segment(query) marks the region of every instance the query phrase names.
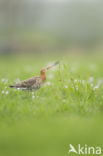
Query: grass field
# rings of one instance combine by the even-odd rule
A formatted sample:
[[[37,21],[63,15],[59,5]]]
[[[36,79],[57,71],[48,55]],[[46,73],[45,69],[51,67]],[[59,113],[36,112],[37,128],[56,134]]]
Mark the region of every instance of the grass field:
[[[69,55],[71,56],[63,57],[52,56],[50,57],[27,56],[8,57],[1,57],[0,60],[0,126],[0,156],[9,155],[24,155],[49,156],[53,155],[60,156],[64,156],[68,155],[69,144],[71,143],[75,146],[80,143],[83,145],[85,144],[93,146],[102,146],[103,140],[102,134],[103,128],[102,124],[103,104],[103,64],[102,57],[94,56],[73,56]],[[32,92],[13,89],[9,88],[9,85],[39,74],[41,68],[46,66],[60,59],[60,64],[52,70],[48,71],[47,76],[47,80],[40,90],[36,92]]]

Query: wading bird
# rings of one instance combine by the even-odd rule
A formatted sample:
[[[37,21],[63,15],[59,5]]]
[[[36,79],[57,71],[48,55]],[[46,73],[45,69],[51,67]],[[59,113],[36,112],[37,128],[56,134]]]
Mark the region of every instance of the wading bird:
[[[40,74],[40,76],[33,77],[27,80],[24,80],[23,82],[13,85],[11,85],[8,87],[21,89],[31,90],[35,90],[39,89],[44,82],[45,82],[46,78],[46,71],[47,71],[52,68],[58,64],[60,63],[58,62],[57,62],[52,65],[45,68],[41,69]]]

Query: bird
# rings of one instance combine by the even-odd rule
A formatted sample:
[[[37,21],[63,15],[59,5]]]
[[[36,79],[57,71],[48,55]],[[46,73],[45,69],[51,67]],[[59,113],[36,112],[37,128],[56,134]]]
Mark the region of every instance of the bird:
[[[17,84],[11,85],[8,87],[15,88],[25,90],[36,90],[40,89],[40,88],[42,85],[46,80],[46,72],[50,69],[59,64],[59,62],[55,62],[54,64],[40,70],[40,76],[35,76],[26,80],[23,81]]]

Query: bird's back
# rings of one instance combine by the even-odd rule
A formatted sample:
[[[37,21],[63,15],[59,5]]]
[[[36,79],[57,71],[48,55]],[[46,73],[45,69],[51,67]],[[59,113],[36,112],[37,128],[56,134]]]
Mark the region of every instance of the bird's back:
[[[32,90],[32,89],[36,90],[40,88],[43,82],[42,81],[41,77],[37,76],[39,77],[33,77],[29,79],[25,80],[22,82],[15,85],[10,85],[10,87],[23,89],[27,89]]]

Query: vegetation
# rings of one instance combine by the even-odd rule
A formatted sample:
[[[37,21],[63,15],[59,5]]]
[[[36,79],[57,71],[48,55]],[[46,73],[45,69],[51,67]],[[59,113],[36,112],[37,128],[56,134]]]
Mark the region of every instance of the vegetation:
[[[58,57],[43,57],[41,58],[37,56],[36,57],[32,56],[18,57],[12,57],[0,58],[0,126],[1,124],[0,133],[0,149],[1,155],[33,155],[59,155],[61,156],[68,155],[68,149],[70,143],[77,145],[78,143],[92,145],[97,146],[95,145],[102,146],[102,140],[101,138],[103,127],[101,123],[103,110],[103,67],[103,63],[101,58],[93,56],[81,56],[83,57],[75,56],[68,56],[64,58],[60,59],[60,65],[52,70],[48,71],[47,76],[47,80],[42,87],[42,88],[35,92],[33,90],[32,92],[13,89],[9,88],[9,85],[28,78],[39,74],[40,69],[46,66],[52,62],[50,61],[56,61]]]

